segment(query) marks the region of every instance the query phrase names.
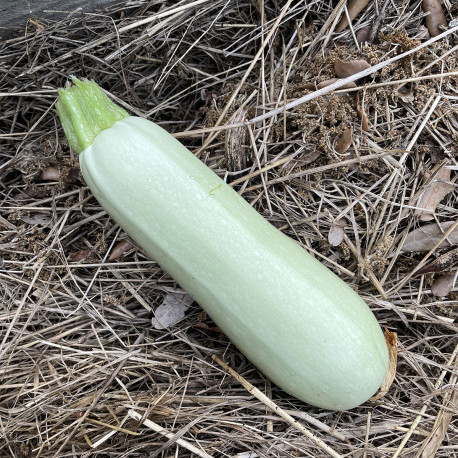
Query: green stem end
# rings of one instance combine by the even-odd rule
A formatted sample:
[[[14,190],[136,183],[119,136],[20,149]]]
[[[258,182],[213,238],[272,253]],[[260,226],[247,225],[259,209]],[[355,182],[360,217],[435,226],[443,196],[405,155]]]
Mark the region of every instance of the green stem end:
[[[56,105],[57,113],[60,119],[70,145],[78,154],[91,145],[97,135],[102,131],[111,127],[114,123],[123,119],[129,116],[126,111],[111,101],[97,84],[93,81],[85,80],[81,81],[74,77],[72,77],[74,85],[66,89],[58,88],[59,98]]]

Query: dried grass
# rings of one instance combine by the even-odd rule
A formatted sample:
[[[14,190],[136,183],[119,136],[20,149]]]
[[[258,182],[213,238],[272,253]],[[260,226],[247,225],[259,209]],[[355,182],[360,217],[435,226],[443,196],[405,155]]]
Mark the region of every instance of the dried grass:
[[[343,2],[293,2],[284,10],[280,2],[206,1],[183,3],[140,0],[118,5],[102,13],[71,12],[61,21],[30,20],[25,31],[0,43],[1,263],[0,353],[1,363],[0,418],[0,455],[7,457],[162,456],[315,457],[328,456],[318,442],[303,434],[302,427],[339,455],[353,457],[457,457],[458,427],[456,422],[457,338],[457,287],[442,301],[431,294],[431,276],[411,275],[424,256],[399,251],[403,236],[420,225],[414,214],[416,199],[423,189],[423,169],[438,164],[456,168],[456,143],[458,139],[456,32],[356,83],[363,86],[357,107],[352,89],[316,97],[287,112],[280,107],[314,91],[306,87],[333,77],[333,60],[364,59],[374,65],[419,45],[424,21],[419,2],[385,2],[381,41],[358,49],[353,38],[369,24],[382,2],[372,2],[348,30],[331,35],[343,10]],[[270,384],[227,340],[195,303],[182,322],[167,331],[151,327],[153,311],[167,293],[179,287],[138,249],[131,249],[119,260],[106,261],[113,246],[126,237],[92,197],[79,176],[76,154],[70,151],[54,112],[56,88],[65,85],[70,74],[94,79],[131,112],[151,118],[173,133],[219,174],[226,177],[260,213],[335,271],[367,300],[382,326],[398,333],[399,357],[396,380],[384,398],[344,413],[325,411],[305,405]],[[237,374],[260,390],[273,404],[300,423],[299,429],[257,399],[210,357],[218,353]],[[444,199],[436,210],[437,221],[457,221],[456,190]],[[337,153],[333,145],[351,125],[354,145],[344,153]],[[343,243],[330,246],[327,233],[338,223],[345,228]],[[50,166],[60,169],[59,181],[40,180],[40,172]],[[449,20],[458,14],[455,2],[446,2]],[[370,131],[362,130],[361,112],[366,110]],[[254,124],[242,124],[260,115],[263,120]],[[249,164],[242,172],[230,164]],[[227,157],[226,145],[238,145]],[[246,157],[233,157],[238,148]]]

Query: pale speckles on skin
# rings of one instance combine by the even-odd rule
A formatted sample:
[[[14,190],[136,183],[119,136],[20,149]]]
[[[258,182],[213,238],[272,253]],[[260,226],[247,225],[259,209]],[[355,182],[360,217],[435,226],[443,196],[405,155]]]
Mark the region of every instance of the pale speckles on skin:
[[[385,376],[384,361],[373,357],[378,350],[378,332],[384,344],[383,335],[376,320],[359,297],[330,271],[268,223],[210,170],[159,127],[139,118],[128,118],[116,124],[116,130],[104,138],[103,131],[95,140],[92,152],[97,159],[89,158],[92,176],[87,181],[97,198],[117,221],[204,309],[250,360],[257,361],[258,368],[285,390],[302,400],[325,407],[348,408],[365,401],[375,392]],[[133,130],[136,136],[135,149],[126,161],[126,151],[133,146],[125,138]],[[349,385],[358,387],[347,396]],[[367,377],[366,368],[372,368],[372,375]]]

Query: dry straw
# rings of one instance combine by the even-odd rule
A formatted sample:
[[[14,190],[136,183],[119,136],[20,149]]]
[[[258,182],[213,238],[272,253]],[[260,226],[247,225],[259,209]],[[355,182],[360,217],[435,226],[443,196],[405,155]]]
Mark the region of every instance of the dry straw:
[[[402,245],[408,234],[423,224],[414,216],[418,200],[426,185],[423,171],[445,166],[452,170],[451,183],[456,185],[456,143],[458,139],[456,29],[447,29],[430,41],[423,31],[424,15],[419,2],[371,1],[348,28],[335,32],[347,3],[318,0],[308,2],[222,1],[173,2],[138,0],[90,13],[77,10],[34,19],[0,42],[0,378],[0,457],[102,457],[190,456],[235,457],[449,457],[457,455],[458,431],[453,415],[457,412],[457,287],[441,299],[430,292],[434,276],[414,274],[423,261],[444,253],[443,247],[418,253],[403,252]],[[180,288],[135,246],[119,258],[108,260],[126,237],[93,198],[79,175],[77,157],[68,147],[54,111],[57,88],[66,85],[71,74],[94,79],[132,114],[148,116],[178,137],[270,221],[329,266],[365,298],[383,326],[398,333],[398,365],[395,381],[384,398],[347,412],[329,412],[303,404],[269,383],[194,304],[181,322],[169,329],[156,330],[150,322],[166,294]],[[346,80],[316,91],[318,83],[335,77],[334,60],[366,59],[373,67],[363,73],[349,77],[359,88],[338,90]],[[436,205],[433,222],[457,222],[456,190]],[[335,143],[351,126],[353,143],[346,152],[335,151]],[[337,247],[330,244],[327,235],[337,224],[345,231]],[[443,2],[448,20],[458,16],[457,2]],[[357,41],[361,32],[379,40],[365,46]],[[225,147],[239,144],[229,161]],[[246,170],[227,166],[246,163]]]

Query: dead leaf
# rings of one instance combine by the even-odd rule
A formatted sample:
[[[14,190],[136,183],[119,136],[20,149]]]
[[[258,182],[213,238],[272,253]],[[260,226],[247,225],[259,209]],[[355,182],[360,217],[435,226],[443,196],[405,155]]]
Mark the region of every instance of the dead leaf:
[[[198,328],[204,329],[205,330],[211,332],[223,333],[221,329],[218,327],[211,327],[209,326],[205,323],[200,322],[193,325],[193,327]]]
[[[333,221],[330,230],[328,234],[328,241],[331,246],[337,246],[341,244],[344,238],[344,228],[348,225],[348,221],[344,218],[340,218]]]
[[[413,38],[413,39],[420,40],[425,40],[430,38],[430,35],[427,27],[422,25],[420,25],[417,32]]]
[[[317,85],[317,89],[321,89],[335,83],[341,79],[338,78],[332,78],[321,82]],[[340,87],[339,90],[344,89],[354,88],[357,87],[356,83],[354,82],[350,82]]]
[[[56,167],[50,166],[45,168],[45,169],[41,171],[40,176],[41,179],[47,181],[59,181],[61,176],[60,172]]]
[[[365,44],[365,43],[370,41],[371,34],[372,30],[372,24],[368,26],[364,27],[359,30],[356,36],[357,40],[357,42],[361,45]]]
[[[166,295],[162,304],[154,312],[155,316],[152,320],[153,326],[157,329],[164,329],[174,325],[183,319],[187,310],[194,300],[191,296],[186,293],[176,292],[171,292]]]
[[[423,0],[422,4],[422,8],[425,13],[429,13],[425,19],[427,28],[432,38],[440,34],[444,31],[441,26],[447,27],[447,21],[445,17],[444,12],[442,8],[440,0]]]
[[[48,190],[43,187],[37,187],[33,186],[24,189],[18,193],[14,195],[14,200],[18,201],[22,200],[35,199],[39,199],[44,198],[49,196],[49,190]]]
[[[341,244],[344,238],[344,230],[342,227],[338,226],[331,226],[330,230],[328,234],[328,241],[331,246],[337,246]]]
[[[133,246],[128,240],[123,240],[117,244],[112,250],[108,258],[109,262],[110,261],[120,258],[126,251],[130,250]]]
[[[317,150],[308,151],[302,158],[302,162],[306,165],[311,163],[317,159],[321,154],[321,151],[317,149]]]
[[[389,358],[389,367],[387,373],[378,393],[371,398],[370,401],[375,401],[385,396],[393,382],[396,374],[397,358],[397,333],[389,331],[387,328],[385,328],[384,335],[386,343],[388,348]]]
[[[79,262],[84,260],[88,262],[93,255],[94,254],[92,250],[88,249],[83,249],[85,250],[80,250],[72,252],[69,255],[68,260],[72,262]]]
[[[359,92],[357,92],[356,97],[356,107],[357,113],[361,120],[361,126],[364,131],[369,132],[370,130],[368,118],[368,115],[365,110],[363,111],[359,103]]]
[[[439,204],[449,193],[455,189],[454,185],[450,183],[450,169],[442,168],[436,175],[434,179],[426,186],[418,201],[415,213],[421,221],[429,221],[434,219],[434,212]],[[427,171],[424,175],[424,180],[426,183],[433,172]]]
[[[442,272],[446,271],[458,264],[458,248],[456,248],[440,256],[417,271],[416,274],[420,275],[422,274]]]
[[[399,89],[396,92],[399,98],[406,103],[410,103],[414,102],[415,98],[413,93],[412,88],[408,88],[403,86]]]
[[[346,62],[341,61],[340,59],[336,58],[334,62],[334,67],[336,75],[341,78],[345,78],[353,75],[367,69],[371,67],[371,66],[367,61],[363,60],[354,60]]]
[[[210,104],[216,97],[216,93],[212,91],[208,91],[204,88],[202,89],[201,90],[201,98],[206,104]]]
[[[350,128],[346,129],[339,138],[336,142],[335,147],[335,151],[340,154],[345,152],[351,147],[353,140],[353,130],[351,126]]]
[[[450,273],[442,274],[435,278],[431,286],[431,291],[435,297],[446,297],[454,287],[457,275],[457,272],[452,272]]]
[[[50,224],[52,220],[51,216],[39,214],[34,214],[32,215],[22,215],[20,219],[28,224],[35,225],[42,225],[46,226]]]
[[[407,252],[422,252],[429,251],[434,248],[434,247],[451,226],[456,222],[452,221],[448,221],[440,224],[434,223],[423,226],[410,232],[407,236],[402,247],[402,251]],[[442,248],[451,246],[458,245],[458,227],[453,231],[452,231],[446,239],[440,244],[438,248]]]
[[[352,22],[358,14],[369,4],[369,0],[349,0],[347,7],[348,15]],[[345,12],[336,28],[336,32],[338,33],[345,29],[348,25],[348,21]]]
[[[299,83],[293,88],[296,90],[303,90],[314,91],[315,89],[315,84],[313,83],[308,82],[306,83]]]

